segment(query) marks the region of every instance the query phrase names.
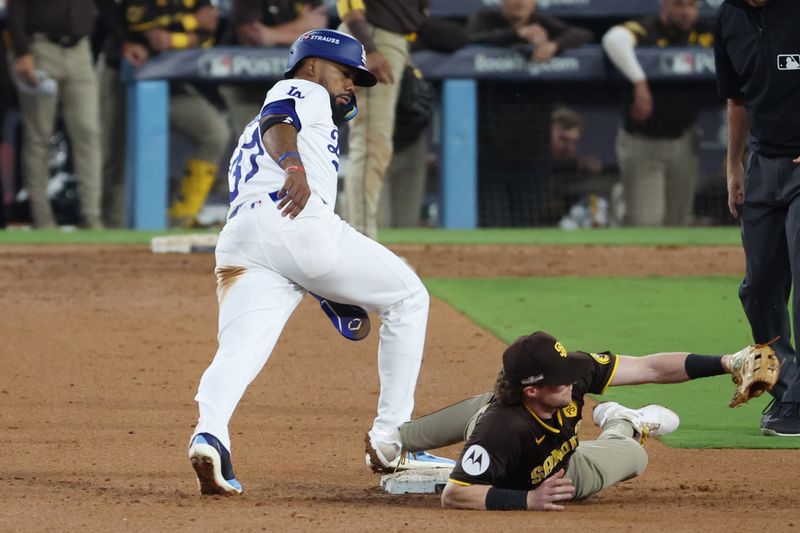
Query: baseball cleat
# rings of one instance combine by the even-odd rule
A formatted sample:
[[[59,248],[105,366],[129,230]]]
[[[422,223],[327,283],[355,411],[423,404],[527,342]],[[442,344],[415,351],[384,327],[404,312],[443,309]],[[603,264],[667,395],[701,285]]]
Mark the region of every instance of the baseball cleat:
[[[423,468],[427,469],[434,468],[453,469],[457,461],[451,459],[434,455],[425,451],[412,452],[400,451],[399,446],[381,442],[373,443],[368,434],[366,438],[366,463],[375,473],[390,474],[396,472]],[[387,457],[392,457],[391,461]]]
[[[451,469],[455,467],[456,461],[452,459],[434,455],[426,451],[420,451],[416,452],[404,452],[403,457],[405,458],[401,460],[401,466],[404,464],[409,465],[408,468],[444,468]]]
[[[217,438],[208,433],[200,433],[193,438],[189,448],[189,458],[196,473],[201,494],[206,495],[213,495],[217,494],[231,496],[237,495],[243,492],[242,486],[236,478],[233,469],[228,450],[221,444]]]
[[[611,421],[620,419],[629,421],[639,435],[647,435],[651,437],[660,437],[673,432],[678,428],[680,420],[677,414],[663,406],[653,404],[637,409],[631,409],[615,402],[605,402],[597,405],[593,412],[592,417],[595,424],[602,428]]]
[[[791,437],[800,437],[800,403],[796,402],[774,402],[778,404],[778,408],[774,409],[775,415],[761,424],[761,430],[762,434],[768,436]]]
[[[365,438],[365,450],[366,456],[365,458],[367,466],[371,468],[373,472],[386,474],[396,472],[401,455],[400,445],[378,441],[373,441],[368,432]]]

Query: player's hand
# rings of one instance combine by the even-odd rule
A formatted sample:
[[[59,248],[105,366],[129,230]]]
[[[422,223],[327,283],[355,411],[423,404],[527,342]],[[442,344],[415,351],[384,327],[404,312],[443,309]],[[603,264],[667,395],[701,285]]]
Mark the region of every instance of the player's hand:
[[[219,19],[219,12],[217,8],[210,5],[202,6],[193,13],[198,22],[198,28],[201,30],[212,33],[216,31]]]
[[[521,27],[517,29],[517,33],[518,37],[531,44],[538,45],[548,41],[549,39],[549,34],[545,28],[538,24],[529,24]]]
[[[738,207],[742,205],[744,201],[744,171],[742,163],[737,162],[732,164],[728,162],[727,169],[727,178],[728,204],[729,210],[733,217],[738,218],[739,214]]]
[[[547,511],[560,511],[564,510],[564,506],[556,503],[574,499],[575,489],[570,479],[565,476],[565,469],[558,472],[541,483],[541,485],[534,490],[528,492],[527,501],[528,510]]]
[[[285,182],[278,195],[281,199],[276,208],[282,211],[280,216],[289,216],[290,219],[294,219],[304,208],[310,196],[310,189],[308,185],[305,170],[300,166],[288,166],[285,172]]]
[[[577,167],[579,171],[585,172],[591,174],[601,174],[603,171],[603,163],[597,156],[591,155],[587,155],[577,159]]]
[[[793,163],[798,164],[800,164],[800,156],[796,157],[798,158],[793,159]]]
[[[146,31],[144,34],[151,48],[156,51],[160,52],[171,48],[171,36],[170,32],[162,28],[154,28]]]
[[[532,57],[533,60],[539,62],[544,62],[548,61],[557,54],[558,50],[558,46],[555,42],[551,41],[547,41],[536,45]]]
[[[32,54],[28,53],[17,58],[14,63],[14,70],[18,77],[22,79],[24,82],[32,87],[38,86],[38,78],[36,71],[35,61]]]
[[[648,84],[646,80],[642,80],[634,84],[634,100],[631,106],[631,116],[634,121],[641,122],[645,121],[651,116],[653,109],[653,98]]]
[[[393,77],[391,66],[388,61],[380,52],[376,50],[366,55],[366,66],[376,77],[379,83],[394,83],[394,75]]]
[[[130,42],[125,42],[122,46],[122,56],[135,67],[140,67],[145,63],[149,56],[149,53],[146,47],[138,43]]]

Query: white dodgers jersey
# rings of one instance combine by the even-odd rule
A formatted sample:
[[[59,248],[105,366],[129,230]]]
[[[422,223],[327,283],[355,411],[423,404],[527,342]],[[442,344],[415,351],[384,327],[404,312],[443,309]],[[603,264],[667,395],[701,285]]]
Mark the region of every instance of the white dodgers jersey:
[[[268,155],[260,135],[259,122],[262,116],[274,113],[266,109],[272,103],[272,110],[288,110],[289,120],[298,130],[297,145],[311,192],[319,197],[333,210],[336,195],[339,158],[338,128],[333,123],[329,92],[320,85],[310,81],[298,79],[278,81],[268,92],[259,114],[244,128],[230,162],[228,176],[231,206],[258,200],[268,200],[268,194],[278,192],[283,185],[285,176],[283,169]]]

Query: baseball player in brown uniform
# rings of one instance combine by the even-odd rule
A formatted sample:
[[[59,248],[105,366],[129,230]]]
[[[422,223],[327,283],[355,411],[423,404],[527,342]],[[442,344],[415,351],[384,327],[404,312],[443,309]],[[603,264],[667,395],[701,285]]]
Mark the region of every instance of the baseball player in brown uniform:
[[[679,416],[665,407],[653,404],[633,410],[613,402],[600,403],[593,411],[593,421],[603,429],[597,440],[580,442],[578,436],[585,393],[601,394],[610,386],[650,383],[676,383],[698,378],[731,373],[745,394],[736,393],[731,407],[763,392],[765,386],[755,387],[746,375],[755,357],[761,357],[749,347],[735,354],[710,356],[681,352],[661,353],[638,357],[604,353],[570,352],[553,336],[540,331],[518,339],[503,353],[503,367],[498,376],[493,393],[479,395],[402,425],[397,429],[404,452],[443,447],[466,439],[466,443],[442,495],[442,507],[487,510],[563,510],[564,501],[584,499],[615,483],[636,477],[644,471],[649,457],[642,446],[647,437],[659,437],[675,431],[679,424]],[[772,363],[770,382],[775,382],[779,368],[774,352],[767,346]]]

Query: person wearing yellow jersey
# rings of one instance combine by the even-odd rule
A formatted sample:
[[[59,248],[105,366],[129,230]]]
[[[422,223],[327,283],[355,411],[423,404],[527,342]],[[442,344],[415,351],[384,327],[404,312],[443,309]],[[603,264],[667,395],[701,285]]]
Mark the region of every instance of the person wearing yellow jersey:
[[[179,226],[193,226],[216,179],[219,169],[219,162],[228,146],[231,136],[223,101],[215,87],[186,83],[173,83],[170,87],[169,123],[171,127],[187,137],[193,145],[193,151],[187,164],[187,172],[181,183],[177,197],[172,203],[169,212],[171,224]],[[179,50],[214,46],[220,12],[208,0],[125,0],[123,7],[131,41],[143,43],[153,55],[166,50]]]

